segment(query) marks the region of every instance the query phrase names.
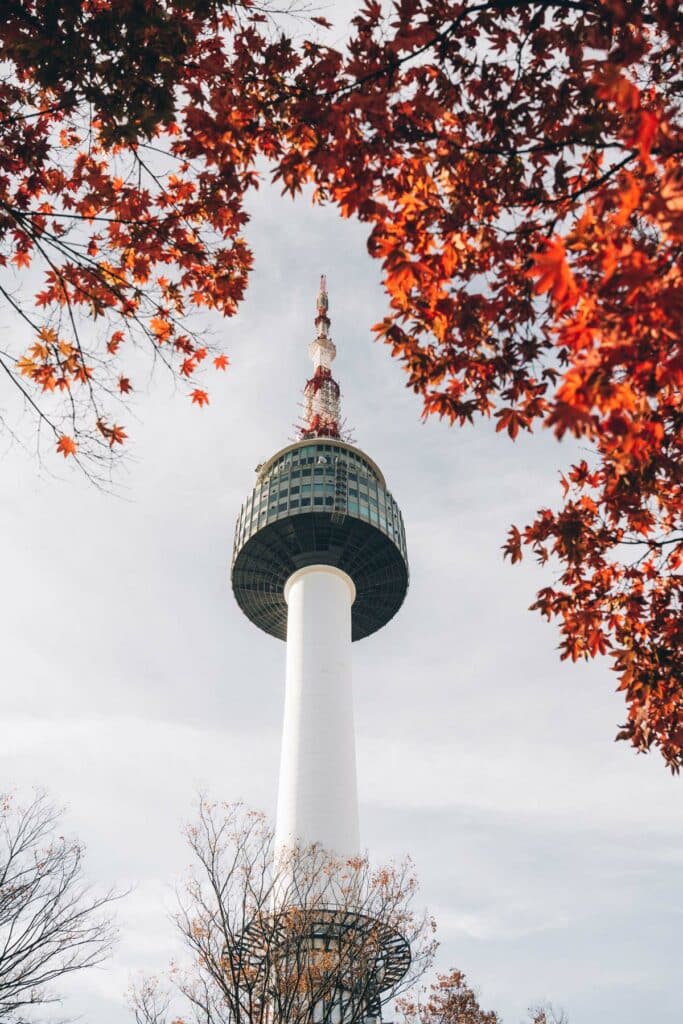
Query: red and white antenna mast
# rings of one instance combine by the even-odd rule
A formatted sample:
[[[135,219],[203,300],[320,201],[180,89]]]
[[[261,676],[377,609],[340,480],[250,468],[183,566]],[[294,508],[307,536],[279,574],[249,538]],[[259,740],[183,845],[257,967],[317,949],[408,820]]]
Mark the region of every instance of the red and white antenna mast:
[[[340,428],[340,387],[332,376],[331,365],[336,355],[336,348],[329,335],[330,321],[328,314],[329,301],[327,291],[326,276],[322,275],[320,281],[320,288],[317,299],[317,314],[315,320],[317,335],[307,348],[314,365],[314,374],[307,382],[304,389],[303,422],[300,432],[301,439],[320,437],[339,439],[341,435]]]

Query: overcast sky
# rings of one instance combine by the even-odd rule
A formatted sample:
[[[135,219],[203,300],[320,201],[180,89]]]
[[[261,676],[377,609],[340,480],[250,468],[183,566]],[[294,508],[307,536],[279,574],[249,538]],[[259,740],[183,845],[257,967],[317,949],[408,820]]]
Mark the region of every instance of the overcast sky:
[[[135,886],[120,908],[122,941],[111,964],[70,984],[69,1010],[91,1024],[127,1024],[123,993],[134,970],[162,971],[177,946],[168,915],[175,883],[189,860],[179,829],[192,815],[197,790],[274,812],[284,683],[284,645],[260,632],[237,610],[228,578],[234,522],[259,462],[289,441],[299,412],[319,274],[326,271],[344,412],[360,447],[379,463],[404,514],[411,567],[411,587],[401,612],[382,632],[353,646],[362,838],[375,860],[412,853],[423,884],[423,898],[439,921],[440,967],[459,966],[507,1024],[518,1024],[530,1004],[549,999],[566,1010],[572,1024],[680,1024],[683,1014],[680,950],[683,917],[681,780],[671,778],[657,757],[639,757],[612,739],[625,713],[607,662],[573,665],[558,662],[556,630],[525,609],[548,577],[529,563],[512,569],[499,552],[509,523],[527,523],[538,506],[559,500],[558,473],[572,453],[544,435],[507,442],[484,423],[465,431],[420,421],[420,401],[404,388],[403,372],[368,330],[385,312],[377,266],[366,256],[363,229],[265,188],[255,203],[248,235],[256,253],[256,269],[240,316],[219,325],[233,363],[228,373],[210,377],[211,406],[200,411],[159,376],[126,425],[132,438],[130,460],[119,476],[120,496],[103,495],[62,464],[53,478],[14,446],[0,463],[1,614],[0,781],[25,793],[40,784],[68,808],[66,827],[86,842],[89,875],[103,885]],[[17,329],[4,315],[1,329]]]

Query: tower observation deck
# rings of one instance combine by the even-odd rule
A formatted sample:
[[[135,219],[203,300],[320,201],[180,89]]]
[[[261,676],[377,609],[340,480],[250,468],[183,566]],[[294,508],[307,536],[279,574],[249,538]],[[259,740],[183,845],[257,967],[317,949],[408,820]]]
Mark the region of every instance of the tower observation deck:
[[[352,611],[352,640],[360,640],[384,626],[401,607],[408,585],[408,567],[404,527],[401,512],[375,463],[359,449],[333,437],[306,437],[281,450],[259,468],[256,486],[243,505],[236,525],[232,580],[235,596],[244,613],[262,630],[281,639],[286,639],[287,611],[284,590],[287,579],[297,570],[321,562],[338,568],[351,576],[357,592]]]
[[[339,388],[329,369],[336,351],[328,335],[327,296],[323,282],[318,300],[317,336],[308,348],[316,369],[304,392],[304,422],[299,440],[282,449],[258,467],[256,486],[243,504],[236,526],[231,580],[237,602],[254,624],[275,637],[286,639],[287,609],[284,592],[287,579],[297,570],[317,563],[339,568],[353,580],[356,595],[352,611],[352,640],[360,640],[384,626],[399,610],[408,588],[408,564],[403,517],[376,463],[360,449],[341,440],[339,421]]]
[[[247,617],[264,632],[286,641],[286,682],[276,830],[276,849],[316,843],[339,858],[356,858],[360,851],[351,670],[351,645],[382,628],[398,611],[406,595],[409,577],[405,532],[401,512],[374,460],[342,437],[339,387],[330,370],[337,351],[329,335],[328,298],[324,276],[317,301],[316,335],[308,347],[314,370],[304,389],[304,415],[298,438],[258,467],[255,487],[243,504],[236,524],[231,574],[234,596]],[[364,1019],[377,1020],[380,992],[408,969],[411,952],[396,932],[384,944],[383,981],[376,977],[376,996]],[[332,929],[336,911],[332,907],[326,930]],[[359,915],[353,927],[365,927]]]

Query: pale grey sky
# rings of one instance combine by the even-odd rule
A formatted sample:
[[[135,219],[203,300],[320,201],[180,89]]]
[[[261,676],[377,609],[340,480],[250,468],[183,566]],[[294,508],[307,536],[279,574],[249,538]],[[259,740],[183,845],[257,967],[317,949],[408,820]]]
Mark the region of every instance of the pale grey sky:
[[[258,462],[288,442],[306,376],[318,275],[326,271],[345,413],[360,446],[378,462],[404,512],[412,574],[406,605],[386,630],[353,646],[362,838],[376,860],[412,853],[423,883],[423,897],[440,922],[440,967],[459,966],[479,989],[483,1004],[517,1024],[529,1004],[549,998],[566,1009],[572,1024],[678,1024],[683,1014],[679,948],[683,916],[681,780],[671,778],[656,757],[644,758],[611,741],[624,712],[607,661],[573,666],[558,661],[556,631],[526,610],[546,575],[530,564],[511,568],[499,550],[510,522],[526,523],[539,505],[558,501],[558,473],[572,453],[544,435],[507,442],[485,424],[463,431],[420,421],[420,402],[404,388],[402,371],[368,331],[385,310],[377,266],[366,256],[363,229],[266,187],[257,199],[249,232],[257,263],[246,302],[236,320],[219,324],[232,359],[230,372],[210,378],[211,406],[199,411],[158,377],[152,397],[138,403],[139,422],[128,419],[132,456],[119,478],[123,497],[104,496],[55,460],[56,480],[14,447],[2,460],[0,778],[3,787],[42,785],[68,806],[67,825],[87,843],[89,872],[96,882],[136,886],[119,910],[124,937],[112,964],[72,983],[68,1009],[92,1024],[125,1024],[129,1019],[121,998],[133,970],[162,971],[176,946],[168,915],[175,883],[189,860],[178,830],[192,814],[196,790],[274,811],[284,676],[284,645],[262,634],[241,615],[231,595],[228,573],[234,522]],[[3,313],[1,329],[20,329]]]

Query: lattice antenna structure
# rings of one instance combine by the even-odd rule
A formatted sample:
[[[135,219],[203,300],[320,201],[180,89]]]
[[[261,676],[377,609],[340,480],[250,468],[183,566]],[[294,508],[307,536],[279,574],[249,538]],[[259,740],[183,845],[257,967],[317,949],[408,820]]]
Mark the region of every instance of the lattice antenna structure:
[[[332,375],[331,365],[336,356],[336,347],[330,337],[329,300],[327,290],[326,276],[322,275],[320,281],[320,288],[317,298],[315,324],[317,333],[313,341],[309,344],[308,351],[314,367],[313,375],[307,382],[304,389],[303,420],[299,435],[301,439],[317,438],[322,437],[334,439],[341,439],[340,387]]]

